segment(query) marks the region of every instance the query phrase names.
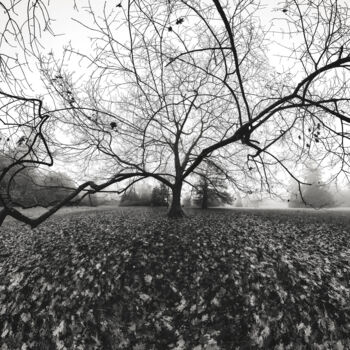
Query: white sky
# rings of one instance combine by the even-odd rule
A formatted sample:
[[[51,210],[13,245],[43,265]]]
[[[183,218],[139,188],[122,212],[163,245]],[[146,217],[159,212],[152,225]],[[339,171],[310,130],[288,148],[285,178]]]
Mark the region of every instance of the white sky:
[[[89,15],[86,14],[84,8],[87,4],[87,0],[76,0],[78,11],[73,9],[73,0],[50,1],[49,9],[52,19],[54,19],[52,26],[56,34],[63,34],[58,36],[53,40],[49,36],[46,41],[46,46],[48,53],[51,49],[58,50],[69,41],[71,41],[74,47],[77,48],[86,49],[90,44],[90,39],[86,36],[87,30],[73,20],[74,18],[83,21],[84,17],[89,22]],[[262,8],[260,11],[261,21],[263,25],[269,26],[275,17],[281,15],[274,10],[282,8],[283,1],[279,0],[261,0]],[[105,2],[100,0],[91,1],[91,2],[96,10],[101,10]]]

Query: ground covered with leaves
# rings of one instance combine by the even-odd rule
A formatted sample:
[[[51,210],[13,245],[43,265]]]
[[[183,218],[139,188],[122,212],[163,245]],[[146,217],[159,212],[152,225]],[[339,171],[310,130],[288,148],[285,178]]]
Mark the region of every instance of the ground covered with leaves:
[[[161,213],[141,208],[128,210],[85,213],[54,217],[34,231],[10,221],[0,230],[0,349],[82,349],[178,349],[207,350],[232,349],[350,349],[350,252],[349,223],[341,220],[321,220],[322,216],[269,214],[240,211],[197,211],[188,218],[179,220],[169,220]]]

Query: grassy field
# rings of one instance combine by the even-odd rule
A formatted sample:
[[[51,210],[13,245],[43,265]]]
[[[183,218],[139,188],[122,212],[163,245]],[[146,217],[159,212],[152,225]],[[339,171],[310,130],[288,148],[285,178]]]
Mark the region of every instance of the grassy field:
[[[346,212],[269,210],[191,210],[187,219],[171,221],[165,217],[165,212],[145,208],[131,209],[104,210],[56,215],[34,231],[10,220],[0,230],[0,349],[126,349],[139,350],[148,349],[207,350],[230,349],[350,349],[350,220]]]
[[[100,206],[96,207],[90,206],[75,206],[63,207],[58,210],[54,215],[55,216],[60,215],[65,215],[75,213],[90,212],[103,211],[112,209],[116,209],[119,207],[113,206],[114,207],[110,206],[105,205],[107,206]],[[47,211],[47,209],[43,207],[35,207],[33,208],[25,209],[19,208],[16,209],[29,217],[37,217],[41,215],[45,212]],[[13,222],[14,220],[10,217],[9,217],[5,219],[8,222]]]

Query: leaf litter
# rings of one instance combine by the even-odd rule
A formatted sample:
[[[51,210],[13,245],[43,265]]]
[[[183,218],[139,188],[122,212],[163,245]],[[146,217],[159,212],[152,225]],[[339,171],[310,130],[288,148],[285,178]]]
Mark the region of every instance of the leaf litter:
[[[321,222],[308,217],[255,215],[242,212],[220,211],[197,212],[189,218],[174,222],[151,210],[136,209],[127,211],[121,215],[114,211],[82,213],[69,216],[52,218],[33,231],[17,224],[5,225],[0,235],[0,349],[186,349],[207,350],[230,349],[350,349],[350,247],[349,232],[346,224]]]

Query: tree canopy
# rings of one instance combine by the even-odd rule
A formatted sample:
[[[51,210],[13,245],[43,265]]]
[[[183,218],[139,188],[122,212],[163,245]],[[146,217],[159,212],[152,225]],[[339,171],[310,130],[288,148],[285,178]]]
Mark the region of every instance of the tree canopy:
[[[9,26],[3,32],[1,46],[11,39],[22,52],[18,64],[16,55],[11,56],[1,68],[2,80],[0,88],[2,134],[13,143],[25,137],[27,141],[26,151],[14,159],[14,164],[2,170],[0,184],[14,166],[51,166],[59,155],[72,159],[96,181],[87,181],[40,218],[32,219],[23,216],[0,195],[4,207],[1,216],[10,215],[33,226],[37,225],[82,191],[92,194],[119,182],[121,192],[143,178],[153,178],[168,187],[173,194],[168,216],[182,217],[181,191],[184,184],[193,182],[195,173],[208,158],[225,173],[227,178],[238,190],[275,192],[275,183],[284,182],[277,175],[276,167],[301,184],[299,166],[311,159],[320,166],[332,168],[334,177],[348,171],[349,106],[350,92],[348,87],[350,54],[348,4],[334,0],[287,0],[283,8],[277,7],[270,28],[262,23],[261,6],[252,0],[225,1],[165,0],[155,2],[150,0],[124,1],[119,7],[110,2],[95,8],[90,2],[77,13],[76,20],[91,38],[91,46],[85,51],[67,45],[60,58],[52,52],[41,52],[37,33],[50,28],[50,6],[43,1],[31,2],[21,0],[8,7],[0,2]],[[36,60],[41,80],[45,86],[45,95],[30,94],[24,85],[31,79],[26,59]],[[23,19],[15,18],[16,7],[29,3],[29,9]],[[72,62],[79,62],[83,75],[76,74]],[[279,66],[274,63],[277,46],[281,57]],[[289,38],[280,45],[276,41],[284,37]],[[96,174],[95,164],[100,164],[100,171]]]

